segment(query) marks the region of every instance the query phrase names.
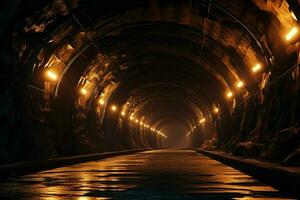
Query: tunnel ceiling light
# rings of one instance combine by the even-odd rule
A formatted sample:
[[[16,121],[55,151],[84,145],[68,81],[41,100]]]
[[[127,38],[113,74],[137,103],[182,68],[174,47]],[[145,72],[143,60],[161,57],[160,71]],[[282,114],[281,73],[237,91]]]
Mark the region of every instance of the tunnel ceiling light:
[[[214,113],[219,113],[219,108],[215,107],[213,110]]]
[[[145,124],[142,122],[140,122],[140,125],[143,126]]]
[[[260,71],[262,67],[261,68],[261,64],[257,63],[259,64],[256,64],[256,65],[252,67],[252,72],[255,73],[259,72]]]
[[[237,82],[236,86],[238,87],[236,88],[240,88],[239,89],[244,87],[244,82],[243,81],[238,81],[240,82]]]
[[[105,103],[104,99],[100,98],[99,100],[99,104],[102,105],[106,104]]]
[[[46,73],[46,75],[50,80],[55,81],[56,81],[58,77],[57,74],[50,70],[47,70]]]
[[[294,37],[296,36],[299,30],[298,31],[298,27],[293,27],[286,35],[286,40],[289,41]]]
[[[121,113],[122,116],[125,116],[126,114],[123,110]]]
[[[85,88],[81,88],[80,91],[81,94],[83,95],[87,95],[88,92],[87,91]]]
[[[135,119],[134,118],[133,116],[129,116],[131,117],[129,118],[131,121]]]
[[[167,138],[167,136],[166,135],[162,133],[158,133],[158,135],[163,136],[161,137]]]
[[[229,93],[228,91],[226,95],[227,97],[228,98],[232,98],[233,96],[233,94],[230,90]]]
[[[203,118],[199,121],[200,123],[201,124],[205,123],[206,119],[204,118]]]
[[[139,120],[137,119],[134,121],[137,123],[139,123]]]
[[[116,105],[112,105],[111,108],[111,109],[113,112],[117,111],[117,106]]]

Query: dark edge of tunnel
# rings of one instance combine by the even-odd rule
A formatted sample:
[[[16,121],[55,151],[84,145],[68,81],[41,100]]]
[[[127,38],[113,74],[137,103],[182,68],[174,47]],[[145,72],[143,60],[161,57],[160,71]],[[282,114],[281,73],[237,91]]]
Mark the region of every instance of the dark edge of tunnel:
[[[215,151],[209,151],[201,149],[192,148],[192,150],[216,160],[234,168],[249,175],[266,184],[270,185],[284,194],[292,198],[300,198],[300,190],[299,192],[300,184],[300,174],[277,166],[272,166],[270,162],[259,162],[251,160],[246,160],[242,157],[232,156],[227,155],[223,153]]]

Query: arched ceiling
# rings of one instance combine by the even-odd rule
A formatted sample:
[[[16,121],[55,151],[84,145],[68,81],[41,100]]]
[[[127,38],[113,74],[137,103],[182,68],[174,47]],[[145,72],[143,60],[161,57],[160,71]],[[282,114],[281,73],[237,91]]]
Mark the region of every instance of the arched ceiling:
[[[229,112],[239,100],[248,92],[254,92],[258,89],[263,73],[272,70],[273,66],[285,62],[285,48],[288,44],[283,39],[285,33],[298,23],[290,12],[287,1],[237,0],[230,1],[212,0],[141,0],[119,1],[78,0],[80,1],[55,1],[25,20],[27,24],[23,31],[16,34],[16,38],[27,38],[20,44],[16,44],[22,57],[26,51],[35,58],[33,69],[32,83],[38,87],[47,89],[44,82],[46,78],[42,74],[49,69],[58,75],[57,80],[49,82],[53,87],[50,92],[59,97],[68,88],[74,88],[77,96],[75,101],[83,107],[92,108],[99,106],[99,98],[105,100],[99,114],[101,119],[105,119],[109,113],[110,106],[115,105],[128,116],[143,117],[147,123],[152,124],[159,129],[166,124],[174,122],[182,123],[187,129],[191,129],[204,117],[210,121],[213,115],[212,108],[217,107],[223,112]],[[252,67],[259,63],[263,68],[257,73],[252,73]],[[245,88],[239,89],[235,86],[239,81],[243,81]],[[33,42],[38,43],[40,47],[30,51]],[[230,90],[233,94],[233,98],[229,99],[225,96]],[[35,35],[35,41],[30,40],[30,34]],[[119,115],[113,119],[119,120]],[[80,92],[84,88],[84,94]]]

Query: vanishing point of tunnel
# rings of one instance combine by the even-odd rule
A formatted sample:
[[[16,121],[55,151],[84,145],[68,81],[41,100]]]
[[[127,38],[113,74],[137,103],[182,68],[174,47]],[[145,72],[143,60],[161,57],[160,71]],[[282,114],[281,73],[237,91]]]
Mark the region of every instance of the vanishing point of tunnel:
[[[300,0],[0,0],[0,146],[0,199],[76,199],[80,200],[105,199],[226,199],[236,200],[269,199],[300,199],[300,131],[299,127],[300,43]]]

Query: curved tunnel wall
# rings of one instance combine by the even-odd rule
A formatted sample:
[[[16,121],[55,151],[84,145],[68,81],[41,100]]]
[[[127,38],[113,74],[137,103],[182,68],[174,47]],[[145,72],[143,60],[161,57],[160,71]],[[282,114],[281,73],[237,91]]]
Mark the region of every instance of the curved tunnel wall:
[[[34,1],[30,7],[21,1],[6,1],[0,14],[8,16],[3,21],[1,36],[4,42],[1,47],[1,82],[6,88],[1,95],[2,107],[1,117],[3,121],[1,132],[0,155],[2,163],[88,153],[137,148],[160,148],[172,133],[167,133],[168,125],[174,123],[181,124],[186,130],[185,134],[192,146],[210,149],[220,149],[232,152],[237,155],[253,156],[271,160],[281,160],[294,159],[291,155],[296,154],[299,144],[299,96],[299,36],[296,32],[288,41],[285,36],[294,29],[298,30],[299,8],[297,0],[281,1],[238,0],[227,2],[217,0],[209,1],[202,0],[194,1],[177,0],[167,1],[154,0],[124,1],[67,1],[58,0],[54,1]]]

